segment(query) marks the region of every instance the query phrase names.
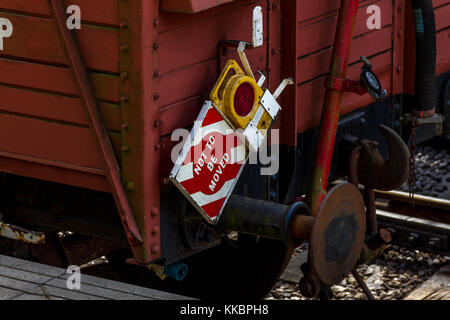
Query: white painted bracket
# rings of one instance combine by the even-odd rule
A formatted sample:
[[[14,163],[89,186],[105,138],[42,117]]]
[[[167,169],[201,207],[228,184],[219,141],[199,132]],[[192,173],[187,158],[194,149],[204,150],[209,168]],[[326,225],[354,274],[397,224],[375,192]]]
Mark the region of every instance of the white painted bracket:
[[[246,56],[245,51],[246,46],[246,42],[240,42],[237,51],[239,56],[242,63],[244,67],[244,69],[247,75],[256,81],[249,62]]]
[[[253,27],[252,40],[252,44],[253,48],[261,47],[263,44],[264,39],[263,24],[263,11],[261,6],[258,6],[254,8],[253,13]]]
[[[258,84],[259,87],[262,87],[264,84],[266,80],[266,78],[264,74],[260,71],[259,70],[260,77],[257,84]]]
[[[284,79],[277,89],[273,95],[274,99],[278,99],[278,98],[287,86],[290,85],[294,84],[294,80],[291,78],[286,78],[288,79]]]

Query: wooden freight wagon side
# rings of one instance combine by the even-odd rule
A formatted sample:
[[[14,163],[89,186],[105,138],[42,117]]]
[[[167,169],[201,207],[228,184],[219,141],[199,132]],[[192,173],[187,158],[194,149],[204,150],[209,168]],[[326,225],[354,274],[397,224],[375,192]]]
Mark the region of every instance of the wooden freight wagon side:
[[[4,40],[4,50],[0,52],[0,133],[0,168],[5,172],[98,190],[109,191],[104,174],[103,161],[90,132],[86,110],[81,105],[64,50],[47,0],[0,0],[0,17],[10,20],[14,28],[13,34]],[[77,33],[80,49],[90,73],[91,80],[108,128],[112,142],[116,150],[120,150],[120,142],[119,55],[119,26],[118,7],[116,1],[102,0],[76,0],[67,2],[67,5],[75,4],[82,8],[82,27]],[[120,152],[115,153],[120,157]]]
[[[294,69],[298,89],[283,100],[284,109],[282,115],[282,142],[295,145],[297,134],[319,125],[325,90],[325,79],[329,70],[340,1],[320,0],[314,1],[298,0],[283,2],[283,29],[284,34],[282,63],[284,72]],[[361,64],[358,59],[362,55],[368,57],[373,64],[375,72],[390,95],[405,93],[414,94],[414,60],[415,54],[414,45],[415,33],[410,0],[366,0],[360,2],[351,51],[348,75],[349,79],[359,79]],[[432,0],[435,10],[437,37],[437,75],[446,72],[450,69],[448,43],[450,2],[446,0]],[[369,95],[358,96],[350,93],[344,93],[341,114],[343,115],[373,102]],[[370,30],[367,26],[367,21],[371,14],[366,13],[370,5],[379,6],[381,15],[381,29]],[[294,53],[286,50],[293,43],[295,43]],[[288,32],[289,28],[296,28],[296,33]]]

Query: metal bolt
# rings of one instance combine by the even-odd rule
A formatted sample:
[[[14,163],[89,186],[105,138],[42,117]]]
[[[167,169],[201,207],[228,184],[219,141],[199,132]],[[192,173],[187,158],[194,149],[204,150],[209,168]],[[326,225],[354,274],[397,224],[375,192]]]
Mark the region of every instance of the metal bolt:
[[[155,93],[153,96],[153,97],[156,102],[157,99],[158,101],[160,97],[158,93]]]
[[[121,51],[124,52],[128,52],[129,50],[129,45],[127,44],[123,44],[120,48]]]
[[[125,20],[124,20],[120,22],[120,28],[123,29],[127,29],[128,27],[129,26],[127,21]]]
[[[403,36],[402,35],[402,29],[399,29],[398,32],[397,32],[399,37]]]
[[[161,125],[161,123],[158,119],[156,122],[155,120],[154,126],[155,128],[159,128]]]
[[[120,76],[122,79],[128,79],[129,77],[129,76],[128,72],[122,72]]]
[[[278,49],[274,48],[272,50],[272,55],[276,55],[277,54],[277,50]]]
[[[129,128],[129,123],[127,122],[123,122],[121,126],[121,129],[125,130]]]
[[[273,9],[277,9],[278,7],[278,5],[275,1],[272,6]]]
[[[155,217],[159,215],[160,211],[155,205],[151,210],[151,212],[150,212],[152,217]]]
[[[159,19],[157,18],[155,19],[154,20],[153,24],[156,28],[159,24]]]
[[[154,50],[158,50],[160,47],[159,43],[158,42],[154,42],[153,46]]]
[[[157,254],[160,252],[160,247],[157,245],[153,245],[151,251],[152,253]]]
[[[411,232],[408,237],[407,239],[408,241],[409,242],[414,244],[415,243],[419,240],[419,234]]]
[[[128,145],[124,145],[123,147],[122,145],[121,151],[124,152],[129,152],[130,149]]]
[[[428,246],[431,248],[436,249],[440,247],[441,241],[440,239],[436,237],[432,237],[428,242]]]
[[[127,189],[130,191],[134,191],[136,190],[136,186],[134,182],[129,182],[127,185]]]
[[[121,102],[125,103],[129,101],[129,96],[127,94],[123,94],[125,95],[122,95],[121,100]]]
[[[158,231],[160,230],[158,225],[154,225],[152,228],[152,234],[155,235],[160,232]]]
[[[159,71],[157,70],[155,70],[154,73],[154,78],[159,78],[161,75]]]

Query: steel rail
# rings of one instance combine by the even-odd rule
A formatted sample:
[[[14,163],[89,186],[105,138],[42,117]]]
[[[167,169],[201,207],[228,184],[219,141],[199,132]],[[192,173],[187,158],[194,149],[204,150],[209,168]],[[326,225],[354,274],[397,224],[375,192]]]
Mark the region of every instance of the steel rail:
[[[450,200],[443,199],[416,194],[415,193],[414,200],[415,205],[422,206],[435,209],[450,211]],[[375,194],[377,198],[379,198],[396,201],[403,203],[410,203],[410,198],[408,193],[400,191],[385,191],[375,190]]]
[[[450,225],[443,223],[420,218],[413,217],[395,213],[382,210],[376,210],[378,223],[381,228],[386,228],[391,234],[393,243],[397,243],[401,245],[405,245],[419,249],[425,249],[442,254],[448,255],[450,252]]]

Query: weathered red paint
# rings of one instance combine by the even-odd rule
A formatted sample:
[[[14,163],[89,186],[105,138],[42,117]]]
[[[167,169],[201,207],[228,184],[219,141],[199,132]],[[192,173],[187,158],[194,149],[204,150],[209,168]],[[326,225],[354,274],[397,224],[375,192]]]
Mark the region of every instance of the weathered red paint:
[[[232,2],[234,0],[160,0],[160,6],[162,11],[171,12],[190,13],[194,13],[206,10],[226,3]]]
[[[95,95],[101,107],[117,158],[121,166],[122,182],[126,185],[134,182],[135,190],[126,192],[146,242],[135,252],[140,263],[146,263],[158,258],[161,252],[160,234],[150,232],[155,226],[160,228],[159,213],[159,192],[172,167],[170,134],[176,129],[191,126],[226,60],[235,56],[231,49],[219,56],[218,43],[224,40],[251,40],[251,15],[254,5],[263,6],[265,21],[264,46],[247,52],[251,64],[255,70],[266,71],[271,91],[284,77],[294,77],[297,85],[286,90],[281,101],[283,109],[279,124],[283,144],[296,145],[297,134],[319,125],[326,77],[331,59],[340,1],[322,0],[235,0],[221,6],[219,1],[204,1],[215,6],[192,15],[160,11],[159,5],[165,1],[133,0],[65,0],[66,5],[76,4],[82,8],[82,29],[75,32]],[[13,18],[16,32],[5,41],[5,50],[0,53],[0,96],[0,136],[8,138],[0,139],[0,171],[96,190],[111,192],[101,154],[90,131],[88,118],[83,108],[52,18],[48,0],[0,0],[1,17]],[[375,72],[389,93],[412,93],[414,73],[414,31],[408,0],[372,0],[360,2],[346,78],[357,80],[360,72],[359,55],[371,57]],[[437,74],[449,71],[449,0],[434,0],[438,47]],[[345,114],[371,102],[369,95],[360,96],[343,93],[340,113]],[[380,5],[382,30],[368,30],[366,8],[372,4]],[[319,176],[324,177],[328,171],[326,163],[331,157],[331,150],[325,150],[324,143]],[[121,96],[128,94],[129,101],[121,104]],[[129,52],[119,51],[123,44],[128,44]],[[326,98],[336,107],[337,97]],[[333,133],[333,126],[328,123],[325,129]],[[332,134],[324,138],[329,142],[335,140]],[[185,1],[198,5],[203,1]],[[130,152],[121,152],[126,145]],[[324,189],[323,179],[318,187]]]
[[[129,202],[124,190],[121,180],[118,163],[100,111],[97,106],[97,101],[89,81],[87,70],[84,64],[73,33],[67,28],[66,21],[66,10],[62,0],[49,0],[55,21],[58,27],[59,34],[66,51],[69,62],[82,104],[86,107],[89,115],[93,133],[95,134],[95,140],[104,160],[106,176],[109,183],[128,239],[133,250],[137,243],[142,243],[143,239],[140,231],[138,227]]]
[[[308,200],[312,216],[316,214],[322,201],[326,197],[327,191],[328,177],[333,154],[337,128],[341,107],[343,91],[331,88],[327,88],[321,122],[313,175]],[[359,0],[342,0],[333,52],[332,63],[329,76],[342,79],[346,78],[352,40]]]

